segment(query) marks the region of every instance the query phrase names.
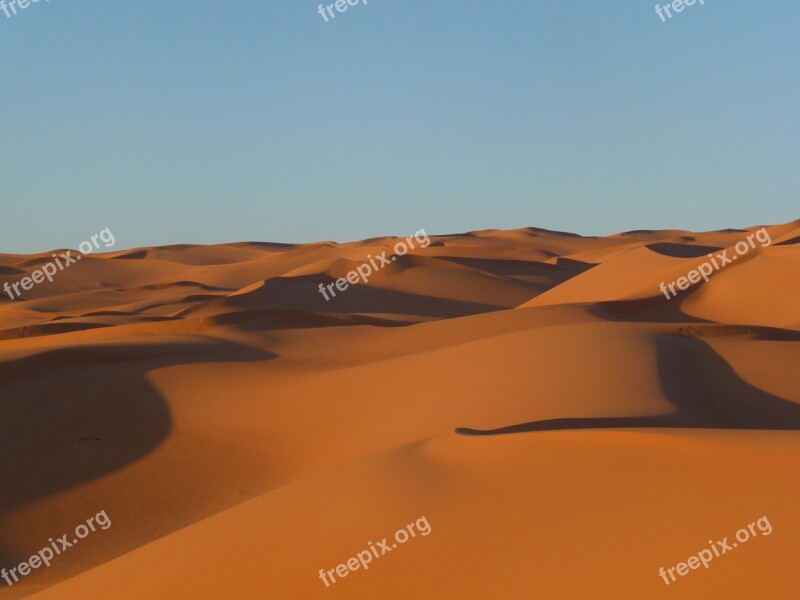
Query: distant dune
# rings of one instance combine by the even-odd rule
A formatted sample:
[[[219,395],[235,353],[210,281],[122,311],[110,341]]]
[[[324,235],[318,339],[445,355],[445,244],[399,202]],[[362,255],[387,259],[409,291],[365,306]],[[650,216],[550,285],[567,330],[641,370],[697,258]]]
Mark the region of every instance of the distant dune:
[[[0,599],[87,600],[380,598],[384,599],[791,598],[800,596],[795,554],[800,536],[800,304],[800,221],[766,227],[771,241],[668,300],[660,289],[762,228],[705,232],[641,231],[592,238],[534,228],[430,236],[430,245],[394,256],[395,237],[350,243],[181,245],[93,254],[13,300],[0,295],[0,568],[13,568],[102,509],[113,522],[10,587],[0,579]],[[326,588],[319,575],[424,514],[432,530]],[[760,536],[667,586],[658,573],[767,514],[775,532]],[[318,286],[332,284],[384,250],[392,263],[326,301]],[[29,276],[50,254],[25,256],[0,254],[0,285]]]

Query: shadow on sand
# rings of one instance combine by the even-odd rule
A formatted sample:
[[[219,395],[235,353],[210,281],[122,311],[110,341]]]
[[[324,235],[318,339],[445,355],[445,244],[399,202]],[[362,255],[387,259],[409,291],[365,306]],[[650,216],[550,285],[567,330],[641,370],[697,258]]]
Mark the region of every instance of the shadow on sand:
[[[148,371],[175,365],[233,361],[263,361],[276,357],[272,353],[225,341],[215,340],[211,343],[179,343],[151,345],[104,345],[62,348],[0,363],[0,533],[7,533],[5,519],[12,518],[17,509],[127,466],[154,450],[166,439],[172,428],[171,414],[165,400],[147,378]],[[30,555],[19,556],[5,544],[0,546],[0,566],[14,564]]]
[[[675,408],[674,412],[666,415],[582,418],[562,418],[528,422],[490,430],[458,428],[457,433],[467,435],[492,435],[554,430],[626,428],[691,428],[757,430],[800,430],[800,405],[763,391],[747,383],[737,376],[733,369],[703,341],[689,337],[670,335],[660,335],[656,338],[659,372],[665,395]]]

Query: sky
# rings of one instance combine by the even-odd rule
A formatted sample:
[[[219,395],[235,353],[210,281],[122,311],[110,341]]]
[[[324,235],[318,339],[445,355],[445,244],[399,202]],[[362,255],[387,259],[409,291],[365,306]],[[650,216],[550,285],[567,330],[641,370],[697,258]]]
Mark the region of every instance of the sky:
[[[42,0],[8,18],[0,11],[0,253],[28,253],[75,246],[108,226],[121,248],[182,243],[347,241],[386,235],[408,235],[422,228],[431,234],[533,226],[597,236],[636,229],[687,229],[697,231],[786,222],[797,218],[800,193],[800,35],[800,4],[789,0],[704,0],[661,22],[653,1],[368,0],[325,22],[314,0],[172,1]]]

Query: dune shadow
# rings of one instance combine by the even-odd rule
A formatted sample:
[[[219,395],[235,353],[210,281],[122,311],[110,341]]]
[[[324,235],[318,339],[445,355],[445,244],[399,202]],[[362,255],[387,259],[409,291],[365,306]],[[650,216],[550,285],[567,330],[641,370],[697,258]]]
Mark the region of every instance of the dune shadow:
[[[461,265],[478,269],[497,276],[512,278],[519,276],[530,276],[550,279],[553,287],[566,281],[596,266],[595,264],[568,259],[560,258],[553,264],[535,261],[447,256],[440,256],[439,259]]]
[[[298,329],[310,329],[326,327],[348,327],[356,325],[368,325],[380,327],[399,327],[408,326],[413,323],[361,315],[356,315],[328,313],[317,313],[299,310],[281,309],[255,309],[224,313],[201,319],[201,327],[232,326],[241,331],[257,332]]]
[[[326,275],[318,276],[277,277],[266,280],[263,286],[249,293],[212,300],[208,305],[219,304],[220,308],[258,310],[271,309],[341,314],[387,314],[391,313],[436,318],[452,318],[503,310],[508,307],[500,305],[490,305],[383,289],[369,285],[352,285],[344,292],[338,292],[326,300],[318,290],[320,284],[332,284],[337,280]]]
[[[590,313],[605,320],[620,322],[682,323],[712,323],[712,321],[689,315],[681,310],[681,305],[684,299],[694,292],[699,288],[691,288],[687,291],[682,291],[676,299],[668,300],[662,295],[633,300],[614,300],[597,302],[588,308]]]
[[[97,479],[131,464],[156,449],[170,434],[172,427],[171,413],[165,400],[147,378],[147,373],[153,369],[186,364],[235,361],[263,361],[276,357],[272,353],[225,341],[215,340],[211,343],[179,343],[151,345],[103,345],[62,348],[0,363],[0,529],[4,539],[13,540],[7,529],[16,510],[78,485]],[[31,554],[21,557],[13,543],[0,542],[0,566],[17,564]],[[43,518],[53,519],[52,532],[60,530],[59,515],[48,513]]]
[[[62,323],[53,319],[53,322],[29,325],[8,329],[0,330],[0,340],[9,340],[60,334],[108,327],[108,325],[100,323],[78,322]]]
[[[774,245],[780,246],[800,244],[800,236],[799,236],[792,238],[779,243]]]
[[[710,253],[723,249],[718,246],[707,246],[688,244],[681,244],[665,242],[659,242],[657,243],[647,244],[645,247],[654,252],[661,255],[677,258],[696,258],[706,256]]]
[[[671,414],[612,417],[564,418],[535,421],[489,430],[458,428],[457,433],[467,435],[490,435],[570,429],[651,428],[691,428],[753,430],[800,430],[800,405],[759,389],[742,380],[725,360],[703,341],[690,337],[660,334],[656,339],[658,369],[664,393],[675,409]]]
[[[121,254],[111,257],[111,259],[116,260],[134,260],[143,259],[147,258],[148,254],[147,250],[140,250],[136,251],[131,251],[124,254]]]

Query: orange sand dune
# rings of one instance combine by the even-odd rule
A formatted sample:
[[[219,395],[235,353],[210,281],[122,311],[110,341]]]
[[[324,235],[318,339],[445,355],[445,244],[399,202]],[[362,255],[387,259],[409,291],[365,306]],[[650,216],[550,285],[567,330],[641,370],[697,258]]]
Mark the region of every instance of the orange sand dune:
[[[0,570],[13,568],[102,510],[111,522],[10,586],[0,578],[0,597],[53,599],[312,598],[792,598],[800,592],[792,561],[800,538],[800,514],[795,507],[800,485],[800,372],[793,367],[800,353],[800,222],[765,227],[771,239],[668,301],[659,286],[676,280],[762,228],[709,232],[637,231],[597,239],[533,228],[434,236],[404,256],[394,255],[398,238],[301,245],[254,243],[133,249],[92,255],[14,300],[0,296],[0,474]],[[764,517],[772,527],[683,576],[675,565]],[[391,264],[326,301],[319,291],[384,251]],[[17,282],[47,262],[50,252],[32,256],[0,255],[0,284]],[[342,577],[335,568],[387,537],[391,551]],[[431,528],[392,548],[394,533],[422,517]],[[658,572],[673,567],[669,585]]]

